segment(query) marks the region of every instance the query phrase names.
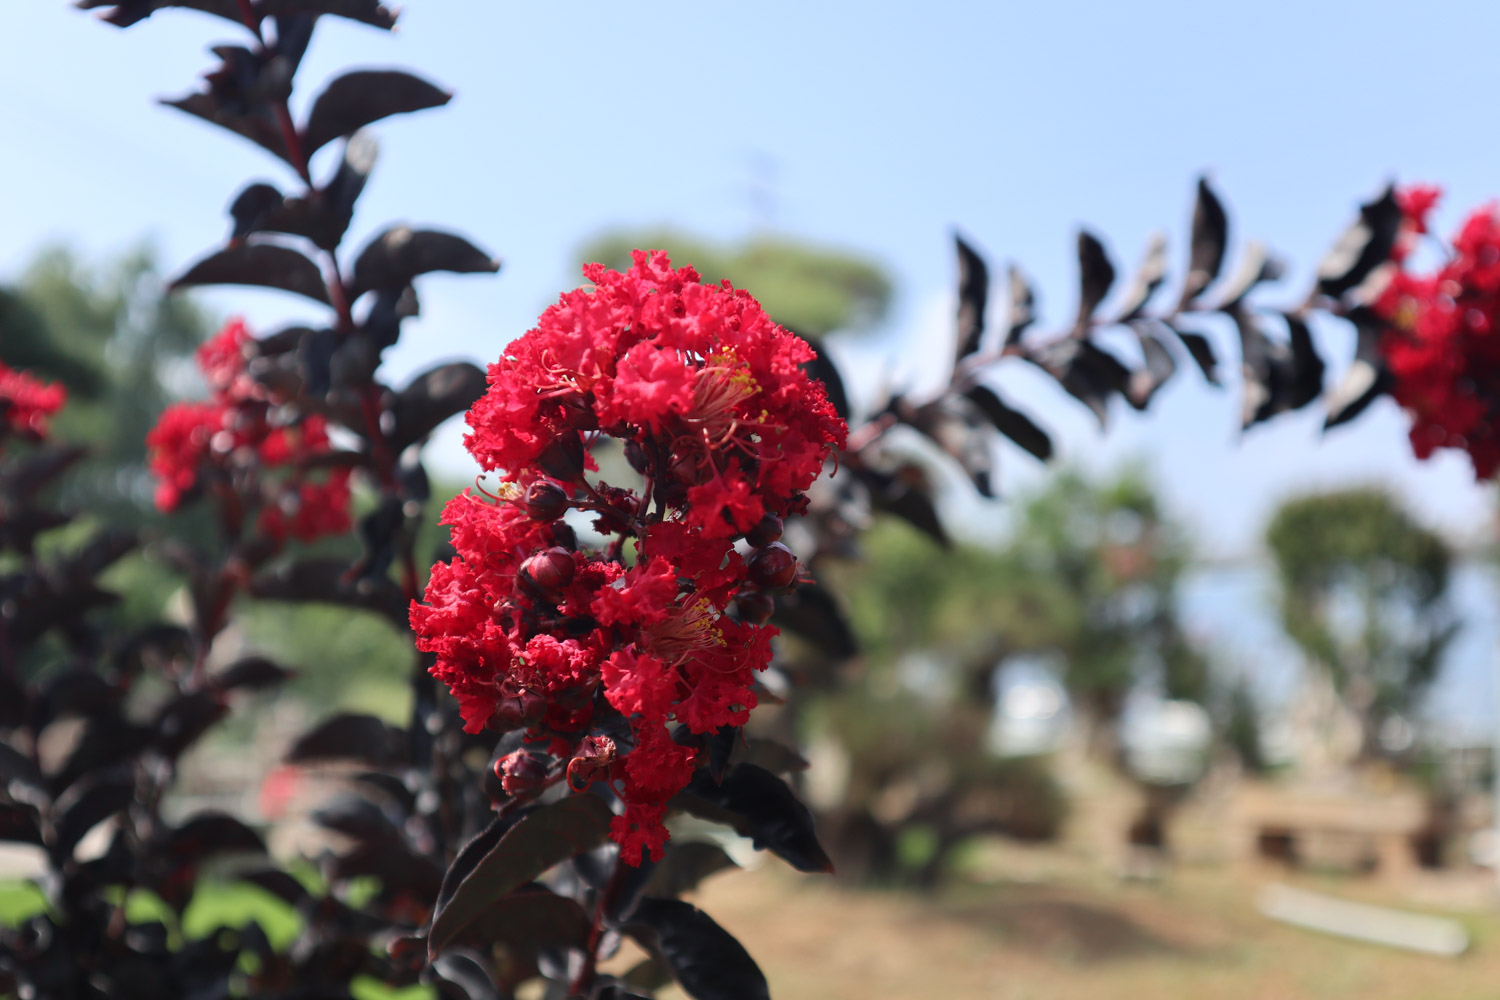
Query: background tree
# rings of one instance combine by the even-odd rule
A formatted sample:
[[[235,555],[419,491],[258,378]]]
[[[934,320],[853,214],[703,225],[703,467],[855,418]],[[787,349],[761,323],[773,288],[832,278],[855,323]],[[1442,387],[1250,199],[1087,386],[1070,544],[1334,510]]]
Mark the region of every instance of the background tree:
[[[725,245],[670,228],[607,232],[588,242],[579,252],[579,263],[598,261],[613,269],[629,268],[631,250],[644,247],[666,250],[673,260],[693,264],[707,284],[729,278],[737,288],[751,288],[772,319],[806,337],[817,338],[835,330],[860,329],[878,324],[887,313],[893,293],[893,283],[884,267],[857,252],[779,236],[755,236],[738,245]]]
[[[1203,702],[1211,696],[1207,661],[1182,632],[1178,603],[1179,583],[1191,552],[1183,534],[1163,513],[1145,476],[1131,469],[1110,480],[1091,482],[1075,471],[1062,471],[1022,502],[1008,542],[995,549],[962,544],[945,549],[893,521],[881,522],[862,539],[863,561],[819,569],[846,598],[864,656],[864,669],[829,687],[812,720],[849,758],[849,778],[829,825],[829,835],[847,868],[878,880],[937,881],[954,849],[976,833],[1048,838],[1057,832],[1063,815],[1061,796],[1043,761],[999,759],[990,745],[996,674],[1013,657],[1055,663],[1094,755],[1123,771],[1117,727],[1128,696],[1134,689],[1153,689],[1165,697]],[[1147,787],[1142,820],[1156,843],[1180,788],[1166,793]]]
[[[0,289],[0,360],[65,384],[71,404],[57,417],[56,429],[64,438],[89,442],[92,460],[70,477],[63,501],[124,524],[136,525],[156,519],[151,504],[151,485],[144,466],[146,435],[163,409],[174,400],[204,391],[189,363],[192,353],[213,329],[211,318],[187,296],[167,297],[154,250],[145,244],[99,264],[90,264],[62,245],[39,252],[14,287]]]
[[[1280,616],[1283,627],[1317,669],[1325,670],[1338,696],[1360,724],[1362,759],[1381,755],[1379,726],[1392,716],[1411,716],[1438,673],[1444,652],[1460,628],[1447,599],[1452,566],[1451,552],[1441,537],[1419,524],[1394,498],[1379,489],[1361,488],[1291,499],[1274,512],[1265,537],[1274,562],[1280,589]]]

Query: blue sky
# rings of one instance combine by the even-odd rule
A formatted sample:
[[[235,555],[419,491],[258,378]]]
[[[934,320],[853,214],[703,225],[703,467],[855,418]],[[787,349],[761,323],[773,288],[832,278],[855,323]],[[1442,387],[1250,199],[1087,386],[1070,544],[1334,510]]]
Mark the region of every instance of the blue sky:
[[[573,250],[603,226],[669,222],[729,241],[762,227],[863,250],[891,268],[901,294],[887,330],[836,350],[860,375],[920,381],[925,346],[951,336],[952,227],[959,226],[999,264],[1014,257],[1037,279],[1047,321],[1060,322],[1073,307],[1073,231],[1083,222],[1105,237],[1122,272],[1136,261],[1152,229],[1165,228],[1180,261],[1195,175],[1207,170],[1231,206],[1234,239],[1263,238],[1292,261],[1292,276],[1262,302],[1292,301],[1356,204],[1390,178],[1439,180],[1451,193],[1440,224],[1451,227],[1462,209],[1498,194],[1492,41],[1500,32],[1500,7],[1482,3],[1427,4],[1419,18],[1393,4],[936,4],[854,3],[663,6],[414,0],[393,35],[326,18],[302,72],[302,102],[345,66],[408,66],[458,92],[450,107],[381,124],[383,155],[351,236],[357,242],[395,218],[463,229],[507,262],[498,278],[428,278],[423,289],[425,315],[389,359],[394,373],[414,372],[438,355],[493,359],[574,276]],[[100,256],[149,235],[170,265],[183,265],[224,238],[228,200],[251,177],[289,183],[283,167],[230,136],[151,101],[195,88],[212,43],[236,37],[233,25],[193,12],[163,12],[122,33],[58,2],[29,2],[8,13],[12,46],[3,64],[9,155],[0,158],[0,277],[15,272],[40,243],[61,239]],[[1493,494],[1474,485],[1461,456],[1416,464],[1406,452],[1402,416],[1389,404],[1321,442],[1314,412],[1238,437],[1236,394],[1178,378],[1146,418],[1119,408],[1108,436],[1048,381],[1018,363],[996,379],[1054,430],[1065,458],[1100,468],[1143,455],[1209,551],[1240,554],[1253,546],[1268,508],[1284,494],[1353,481],[1382,481],[1412,499],[1427,520],[1458,538],[1479,536],[1492,522]],[[236,290],[210,295],[212,305],[271,328],[304,308],[297,300]],[[1007,450],[1001,464],[1013,489],[1039,474],[1025,455]],[[1322,333],[1336,376],[1350,350],[1348,332],[1331,325]],[[465,459],[451,426],[435,449],[439,463],[462,472]],[[1230,330],[1208,326],[1225,355],[1233,347]],[[751,195],[758,183],[770,188],[769,211]]]
[[[1084,222],[1105,238],[1122,273],[1136,262],[1152,230],[1164,227],[1181,262],[1194,178],[1206,170],[1229,203],[1234,244],[1260,237],[1292,262],[1290,278],[1258,299],[1271,305],[1299,298],[1317,260],[1363,200],[1389,179],[1439,181],[1450,193],[1438,226],[1450,230],[1465,209],[1500,194],[1493,43],[1500,34],[1500,5],[1360,3],[791,3],[668,5],[411,0],[394,35],[326,18],[304,65],[299,107],[342,67],[405,65],[458,92],[449,108],[381,123],[383,154],[351,234],[355,245],[393,219],[460,229],[507,262],[498,278],[429,277],[422,286],[424,313],[389,359],[398,375],[453,355],[489,361],[562,289],[575,283],[574,249],[604,226],[669,223],[729,241],[764,228],[862,250],[891,268],[900,288],[887,328],[832,348],[860,379],[930,380],[951,336],[952,227],[960,227],[999,265],[1014,257],[1036,278],[1047,323],[1060,324],[1073,309],[1073,232]],[[39,245],[61,240],[101,257],[150,236],[170,267],[183,266],[225,237],[225,205],[250,178],[291,183],[283,167],[232,137],[151,101],[195,88],[212,43],[237,37],[232,24],[191,12],[163,12],[122,33],[56,0],[32,0],[6,12],[11,46],[0,68],[8,149],[0,161],[0,279],[15,274]],[[1038,373],[1018,363],[995,380],[1053,430],[1064,458],[1099,469],[1142,456],[1207,552],[1233,556],[1252,550],[1270,508],[1286,494],[1355,482],[1381,482],[1409,499],[1428,523],[1466,541],[1493,531],[1494,490],[1478,487],[1460,455],[1419,464],[1409,456],[1401,413],[1384,403],[1353,426],[1320,439],[1320,412],[1282,419],[1239,438],[1237,387],[1214,392],[1190,376],[1176,379],[1145,418],[1117,407],[1109,434]],[[230,289],[207,297],[216,309],[245,314],[262,330],[308,314],[296,299]],[[1331,323],[1318,329],[1336,379],[1352,349],[1348,332]],[[1012,491],[1041,474],[1031,459],[1007,447],[1001,473]],[[434,449],[440,466],[466,475],[458,428],[450,424]],[[1003,523],[1004,507],[959,506],[961,514],[986,523]],[[1222,355],[1233,356],[1231,330],[1207,326]]]

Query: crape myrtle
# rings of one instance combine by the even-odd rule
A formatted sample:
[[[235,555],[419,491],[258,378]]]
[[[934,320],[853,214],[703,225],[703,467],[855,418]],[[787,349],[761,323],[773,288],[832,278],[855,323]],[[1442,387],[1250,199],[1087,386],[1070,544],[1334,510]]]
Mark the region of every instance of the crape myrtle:
[[[671,816],[684,811],[729,828],[805,872],[833,868],[786,774],[807,765],[792,749],[743,732],[755,706],[771,700],[777,629],[795,634],[830,662],[857,652],[836,598],[817,581],[822,560],[850,555],[871,510],[901,517],[946,545],[923,456],[904,451],[890,430],[905,424],[992,495],[996,433],[1047,459],[1049,435],[984,382],[994,366],[1020,359],[1041,367],[1104,421],[1116,395],[1144,410],[1184,353],[1212,382],[1218,356],[1200,321],[1222,314],[1240,335],[1247,426],[1320,398],[1324,372],[1307,321],[1321,312],[1356,324],[1361,346],[1347,381],[1329,396],[1329,424],[1347,420],[1385,390],[1415,413],[1414,446],[1467,448],[1481,476],[1494,474],[1496,242],[1493,213],[1474,216],[1455,242],[1455,257],[1429,278],[1406,271],[1408,240],[1423,229],[1428,194],[1389,191],[1362,208],[1297,305],[1272,310],[1251,303],[1251,292],[1283,269],[1253,244],[1227,281],[1228,215],[1208,184],[1199,184],[1184,282],[1168,308],[1149,308],[1168,276],[1165,243],[1154,242],[1130,291],[1106,312],[1116,272],[1100,239],[1081,234],[1078,310],[1061,331],[1038,335],[1036,295],[1017,269],[1009,273],[1007,326],[988,335],[990,272],[980,253],[959,239],[959,309],[951,379],[928,395],[895,394],[856,415],[833,362],[766,316],[749,292],[701,282],[690,265],[644,249],[624,273],[594,266],[520,338],[499,337],[488,372],[468,362],[436,366],[399,387],[382,380],[381,358],[419,307],[416,286],[427,272],[495,273],[500,262],[462,236],[439,229],[392,225],[352,252],[342,242],[379,155],[371,125],[448,102],[448,91],[400,69],[358,70],[334,78],[297,119],[290,106],[300,62],[325,16],[390,30],[396,11],[372,0],[82,0],[119,28],[188,7],[237,32],[195,91],[165,103],[259,146],[281,165],[281,181],[254,181],[231,197],[225,243],[185,269],[174,287],[239,284],[277,289],[319,304],[319,321],[256,333],[233,320],[197,352],[209,396],[169,407],[146,442],[159,509],[206,509],[218,532],[136,538],[55,506],[51,489],[87,451],[46,439],[47,418],[66,401],[61,387],[0,367],[0,837],[41,848],[45,909],[0,935],[0,990],[26,996],[347,996],[361,978],[466,998],[502,998],[539,976],[552,996],[643,997],[673,980],[698,1000],[768,997],[767,980],[732,936],[678,895],[733,862],[713,841],[669,836]],[[209,651],[245,601],[318,602],[384,618],[412,639],[412,715],[402,727],[362,714],[336,713],[293,741],[291,765],[336,765],[347,780],[311,817],[340,838],[305,880],[268,858],[262,831],[221,812],[164,816],[180,756],[235,709],[244,692],[275,690],[291,671],[257,654],[222,664]],[[121,625],[100,574],[143,544],[182,577],[187,620]],[[277,944],[250,918],[195,938],[181,924],[208,871],[276,896],[298,916],[295,938]],[[467,412],[469,450],[492,477],[432,512],[421,447],[438,424]],[[1095,341],[1110,326],[1135,335],[1142,363],[1134,368]],[[614,442],[635,477],[606,483],[595,455]],[[440,517],[452,540],[439,554],[417,551],[417,528]],[[649,956],[631,969],[609,964],[627,936]],[[76,525],[81,542],[38,547],[43,533]],[[78,854],[86,833],[105,823],[104,853]],[[139,893],[165,904],[149,918],[128,904]],[[332,146],[331,170],[314,178],[310,157]]]

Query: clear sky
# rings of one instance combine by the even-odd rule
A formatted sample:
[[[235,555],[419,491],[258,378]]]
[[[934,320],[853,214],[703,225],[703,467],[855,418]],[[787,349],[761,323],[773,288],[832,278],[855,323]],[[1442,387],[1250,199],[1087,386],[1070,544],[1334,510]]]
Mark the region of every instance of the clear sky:
[[[428,277],[422,285],[424,313],[389,359],[396,374],[454,355],[489,361],[562,289],[576,283],[573,251],[603,226],[670,223],[729,241],[764,228],[866,251],[892,269],[900,295],[889,325],[861,342],[833,344],[861,381],[930,379],[951,338],[952,227],[961,227],[1000,266],[1017,258],[1040,285],[1045,323],[1060,324],[1074,307],[1073,231],[1085,222],[1105,238],[1122,273],[1135,264],[1152,229],[1166,228],[1180,266],[1195,176],[1207,170],[1230,206],[1234,244],[1260,237],[1289,258],[1292,276],[1258,301],[1292,302],[1359,201],[1390,179],[1439,181],[1451,194],[1437,222],[1450,230],[1465,209],[1500,194],[1500,134],[1494,126],[1500,6],[1490,2],[1398,3],[993,3],[523,4],[502,0],[410,0],[395,35],[325,18],[301,74],[300,108],[336,71],[351,66],[406,66],[458,92],[450,107],[379,124],[384,152],[351,234],[355,245],[393,219],[460,229],[507,262],[499,277]],[[291,183],[284,167],[233,137],[151,101],[195,89],[212,43],[237,38],[232,24],[192,12],[163,12],[123,33],[55,0],[27,0],[6,10],[10,46],[0,68],[6,143],[0,166],[0,280],[15,273],[41,244],[62,240],[100,258],[149,235],[175,269],[216,245],[227,232],[226,204],[250,178]],[[1482,537],[1494,523],[1494,492],[1477,486],[1461,455],[1419,464],[1409,456],[1402,415],[1389,403],[1320,441],[1321,412],[1280,419],[1239,439],[1237,386],[1216,391],[1179,376],[1143,418],[1117,404],[1108,436],[1054,385],[1020,362],[997,380],[1054,432],[1064,458],[1102,469],[1141,455],[1208,552],[1232,556],[1251,550],[1276,499],[1295,491],[1359,481],[1383,482],[1413,501],[1428,522],[1460,540]],[[208,296],[215,309],[244,313],[262,330],[308,313],[298,299],[231,289]],[[1352,349],[1348,332],[1332,324],[1318,330],[1336,379]],[[1007,447],[1001,475],[1010,490],[1038,476],[1035,462]],[[439,464],[459,478],[468,472],[453,424],[435,446]],[[1208,326],[1222,356],[1235,357],[1230,329]],[[968,517],[1003,520],[1004,507],[962,507]],[[1476,644],[1467,669],[1478,677],[1484,646]]]
[[[573,250],[604,225],[672,223],[729,241],[763,227],[865,250],[891,268],[901,292],[889,329],[840,353],[860,372],[912,379],[914,359],[945,353],[954,267],[948,233],[958,225],[999,264],[1018,258],[1039,282],[1047,321],[1060,322],[1073,307],[1073,230],[1084,222],[1105,237],[1122,272],[1135,263],[1151,230],[1165,227],[1181,260],[1194,176],[1208,170],[1231,207],[1234,239],[1264,238],[1293,262],[1292,277],[1261,301],[1292,301],[1358,202],[1390,178],[1438,180],[1452,193],[1440,224],[1451,227],[1461,209],[1500,194],[1500,136],[1494,129],[1494,39],[1500,36],[1500,6],[1482,2],[1425,4],[1420,15],[1397,3],[998,3],[522,4],[500,0],[412,0],[395,35],[325,18],[302,73],[304,102],[341,67],[406,65],[458,92],[449,108],[380,124],[384,153],[351,235],[358,241],[393,218],[460,228],[507,262],[498,278],[427,278],[423,317],[390,359],[395,372],[411,372],[438,355],[493,359],[574,276]],[[6,12],[12,44],[0,68],[8,151],[0,160],[0,277],[14,273],[42,242],[62,240],[101,256],[150,235],[170,266],[183,265],[225,236],[225,204],[251,177],[287,182],[284,168],[238,140],[150,100],[187,92],[211,61],[206,45],[236,37],[233,25],[192,11],[162,12],[123,33],[53,0],[30,0]],[[1102,467],[1142,454],[1211,552],[1241,553],[1253,545],[1270,504],[1288,492],[1358,480],[1384,481],[1412,498],[1429,521],[1460,538],[1487,528],[1494,504],[1457,455],[1421,465],[1408,458],[1401,415],[1389,404],[1320,443],[1318,413],[1279,421],[1238,441],[1236,389],[1217,392],[1180,377],[1145,418],[1119,407],[1109,436],[1046,379],[1019,363],[998,378],[1056,432],[1064,458]],[[234,290],[211,295],[212,305],[271,327],[304,307],[292,298]],[[1336,375],[1351,349],[1346,330],[1321,329]],[[1001,457],[1012,486],[1037,474],[1027,456],[1009,450]],[[464,459],[451,426],[436,450],[440,464],[461,473]],[[1210,327],[1223,355],[1233,350],[1231,330]]]

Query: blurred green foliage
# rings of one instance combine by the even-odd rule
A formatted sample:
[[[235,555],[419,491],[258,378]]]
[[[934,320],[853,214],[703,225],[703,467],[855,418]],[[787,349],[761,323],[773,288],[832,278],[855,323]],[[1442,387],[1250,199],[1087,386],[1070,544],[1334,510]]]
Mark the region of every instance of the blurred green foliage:
[[[65,384],[69,403],[53,422],[55,440],[88,444],[94,456],[67,477],[62,498],[67,506],[86,513],[67,528],[45,535],[43,549],[62,553],[80,545],[105,524],[142,531],[150,540],[166,520],[152,506],[152,483],[145,467],[145,436],[171,401],[207,391],[193,362],[193,352],[216,328],[209,316],[186,296],[167,296],[154,252],[144,245],[102,264],[90,264],[61,246],[40,252],[13,286],[0,288],[0,361]],[[402,721],[411,697],[406,683],[413,663],[409,641],[380,616],[332,606],[242,601],[236,626],[246,650],[270,656],[299,671],[290,693],[318,705],[369,712]],[[182,578],[146,547],[124,557],[107,572],[103,582],[122,599],[108,611],[122,627],[173,618],[173,601],[182,601]],[[437,524],[443,503],[461,488],[434,482],[427,523],[415,543],[421,572],[447,542],[447,529]],[[219,544],[208,504],[195,504],[171,515],[171,532],[203,548]],[[356,543],[347,538],[321,543],[318,549],[356,556]],[[37,652],[37,661],[64,662],[60,640]],[[356,517],[369,509],[370,498],[356,489]],[[249,739],[250,726],[229,727],[234,735]]]
[[[726,278],[737,288],[750,290],[774,321],[814,340],[836,330],[859,330],[876,325],[886,316],[893,294],[892,280],[879,264],[856,252],[781,237],[757,236],[737,245],[721,245],[684,232],[662,228],[605,233],[588,242],[578,253],[580,263],[599,262],[620,271],[630,267],[632,249],[665,249],[675,266],[692,265],[707,283],[716,284]]]
[[[1452,570],[1452,554],[1444,539],[1418,523],[1391,495],[1375,488],[1358,488],[1291,499],[1278,508],[1267,527],[1266,543],[1274,562],[1280,589],[1280,618],[1286,632],[1317,667],[1327,670],[1337,691],[1365,728],[1366,753],[1376,752],[1375,731],[1384,717],[1392,713],[1409,715],[1437,675],[1443,655],[1460,627],[1447,598]]]
[[[191,362],[192,353],[213,331],[213,320],[187,296],[164,296],[163,280],[153,249],[143,245],[101,265],[85,262],[68,249],[56,247],[40,251],[13,287],[0,289],[0,361],[64,383],[69,392],[69,403],[53,424],[57,439],[88,443],[92,459],[70,475],[63,498],[69,505],[103,514],[112,524],[139,525],[154,522],[150,481],[144,467],[145,436],[169,401],[204,391]]]
[[[1061,470],[1016,503],[1009,540],[994,549],[961,544],[944,550],[901,522],[883,519],[861,538],[866,559],[856,565],[819,566],[818,571],[845,600],[864,653],[861,671],[832,686],[811,712],[809,730],[835,739],[849,762],[849,778],[829,827],[845,859],[868,878],[932,884],[967,838],[983,832],[1044,839],[1057,833],[1067,806],[1045,760],[997,757],[991,745],[997,671],[1013,656],[1055,664],[1093,747],[1104,758],[1118,762],[1117,724],[1128,693],[1140,685],[1170,697],[1205,701],[1211,693],[1207,659],[1185,637],[1178,616],[1178,587],[1191,555],[1187,538],[1164,513],[1144,473],[1131,469],[1109,479],[1093,482],[1075,471]]]

